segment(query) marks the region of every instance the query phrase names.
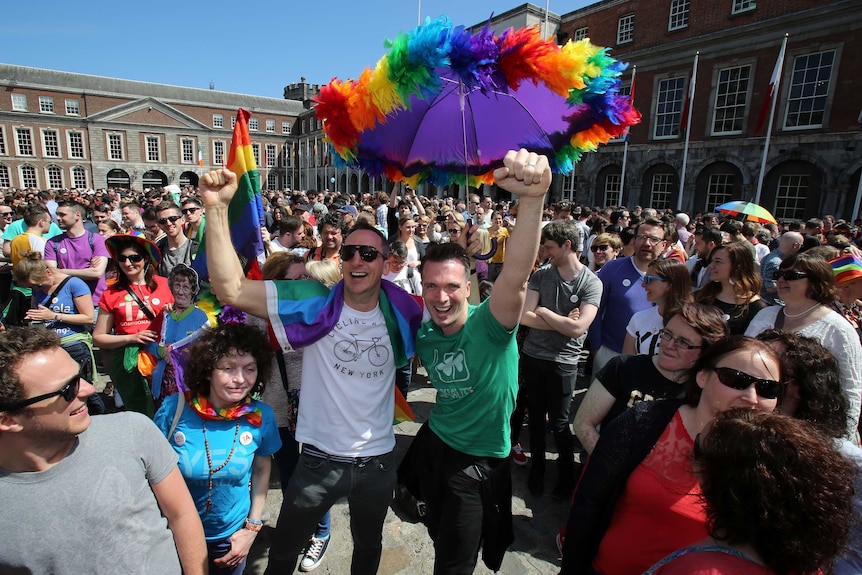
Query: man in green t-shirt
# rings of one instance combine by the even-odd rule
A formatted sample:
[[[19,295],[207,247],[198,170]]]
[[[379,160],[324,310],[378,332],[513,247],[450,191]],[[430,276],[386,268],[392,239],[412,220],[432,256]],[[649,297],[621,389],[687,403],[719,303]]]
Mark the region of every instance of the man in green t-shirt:
[[[435,573],[472,572],[477,562],[480,543],[484,546],[483,560],[493,571],[498,569],[506,549],[513,539],[511,520],[510,431],[509,419],[514,408],[517,386],[518,353],[515,336],[526,294],[526,283],[538,250],[542,207],[552,176],[547,158],[522,150],[510,151],[494,175],[497,185],[519,197],[519,219],[507,248],[506,263],[488,300],[477,306],[468,305],[472,264],[467,252],[475,254],[479,241],[467,248],[466,241],[429,246],[421,268],[424,301],[432,321],[423,324],[417,337],[417,351],[438,394],[428,422],[414,441],[409,476],[417,482],[427,509],[426,523],[435,545]]]

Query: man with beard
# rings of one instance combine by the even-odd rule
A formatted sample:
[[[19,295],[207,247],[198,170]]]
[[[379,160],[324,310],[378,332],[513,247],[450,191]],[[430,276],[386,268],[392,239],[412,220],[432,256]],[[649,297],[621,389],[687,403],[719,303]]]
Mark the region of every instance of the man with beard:
[[[341,263],[340,256],[340,252],[344,236],[348,230],[347,226],[341,216],[336,213],[328,213],[319,220],[317,227],[320,237],[321,245],[310,251],[307,257],[308,261],[331,261],[337,264]]]

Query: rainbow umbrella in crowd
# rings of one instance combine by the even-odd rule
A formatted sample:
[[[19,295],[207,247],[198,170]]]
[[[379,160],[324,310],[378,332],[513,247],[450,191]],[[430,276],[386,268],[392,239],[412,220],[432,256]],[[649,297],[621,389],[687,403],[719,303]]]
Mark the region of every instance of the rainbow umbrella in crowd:
[[[386,43],[390,50],[373,69],[364,70],[357,80],[333,80],[321,89],[315,109],[340,167],[349,166],[413,186],[426,181],[435,185],[493,183],[492,171],[500,166],[507,150],[524,148],[549,157],[553,172],[568,174],[584,152],[595,151],[598,145],[622,135],[626,128],[641,121],[627,96],[619,94],[620,76],[626,65],[611,58],[606,49],[594,46],[587,40],[557,45],[553,39],[542,39],[537,27],[507,30],[497,37],[488,25],[474,34],[442,17]]]
[[[762,224],[768,223],[777,224],[776,220],[770,212],[758,204],[744,201],[732,201],[723,204],[717,207],[716,211],[720,213],[724,213],[736,218],[746,221],[754,222]]]

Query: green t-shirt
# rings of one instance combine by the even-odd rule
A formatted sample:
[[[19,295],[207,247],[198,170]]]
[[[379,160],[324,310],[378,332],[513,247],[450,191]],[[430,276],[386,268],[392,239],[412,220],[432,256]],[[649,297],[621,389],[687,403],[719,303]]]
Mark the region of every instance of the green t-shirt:
[[[473,456],[503,458],[510,454],[510,417],[513,412],[517,393],[518,351],[515,337],[516,329],[507,330],[493,317],[487,300],[478,306],[470,306],[466,323],[457,333],[447,336],[432,322],[424,322],[417,337],[417,351],[437,392],[436,404],[431,412],[429,423],[432,430],[449,446],[459,451]]]

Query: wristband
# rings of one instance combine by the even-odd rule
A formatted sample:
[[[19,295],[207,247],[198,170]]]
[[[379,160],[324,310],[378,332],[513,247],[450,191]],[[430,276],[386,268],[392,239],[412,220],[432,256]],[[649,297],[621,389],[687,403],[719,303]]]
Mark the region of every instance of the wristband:
[[[56,313],[55,312],[54,321],[58,321],[59,315],[60,314]]]
[[[263,524],[261,520],[255,520],[247,518],[243,527],[245,529],[254,532],[260,532],[262,528]]]

